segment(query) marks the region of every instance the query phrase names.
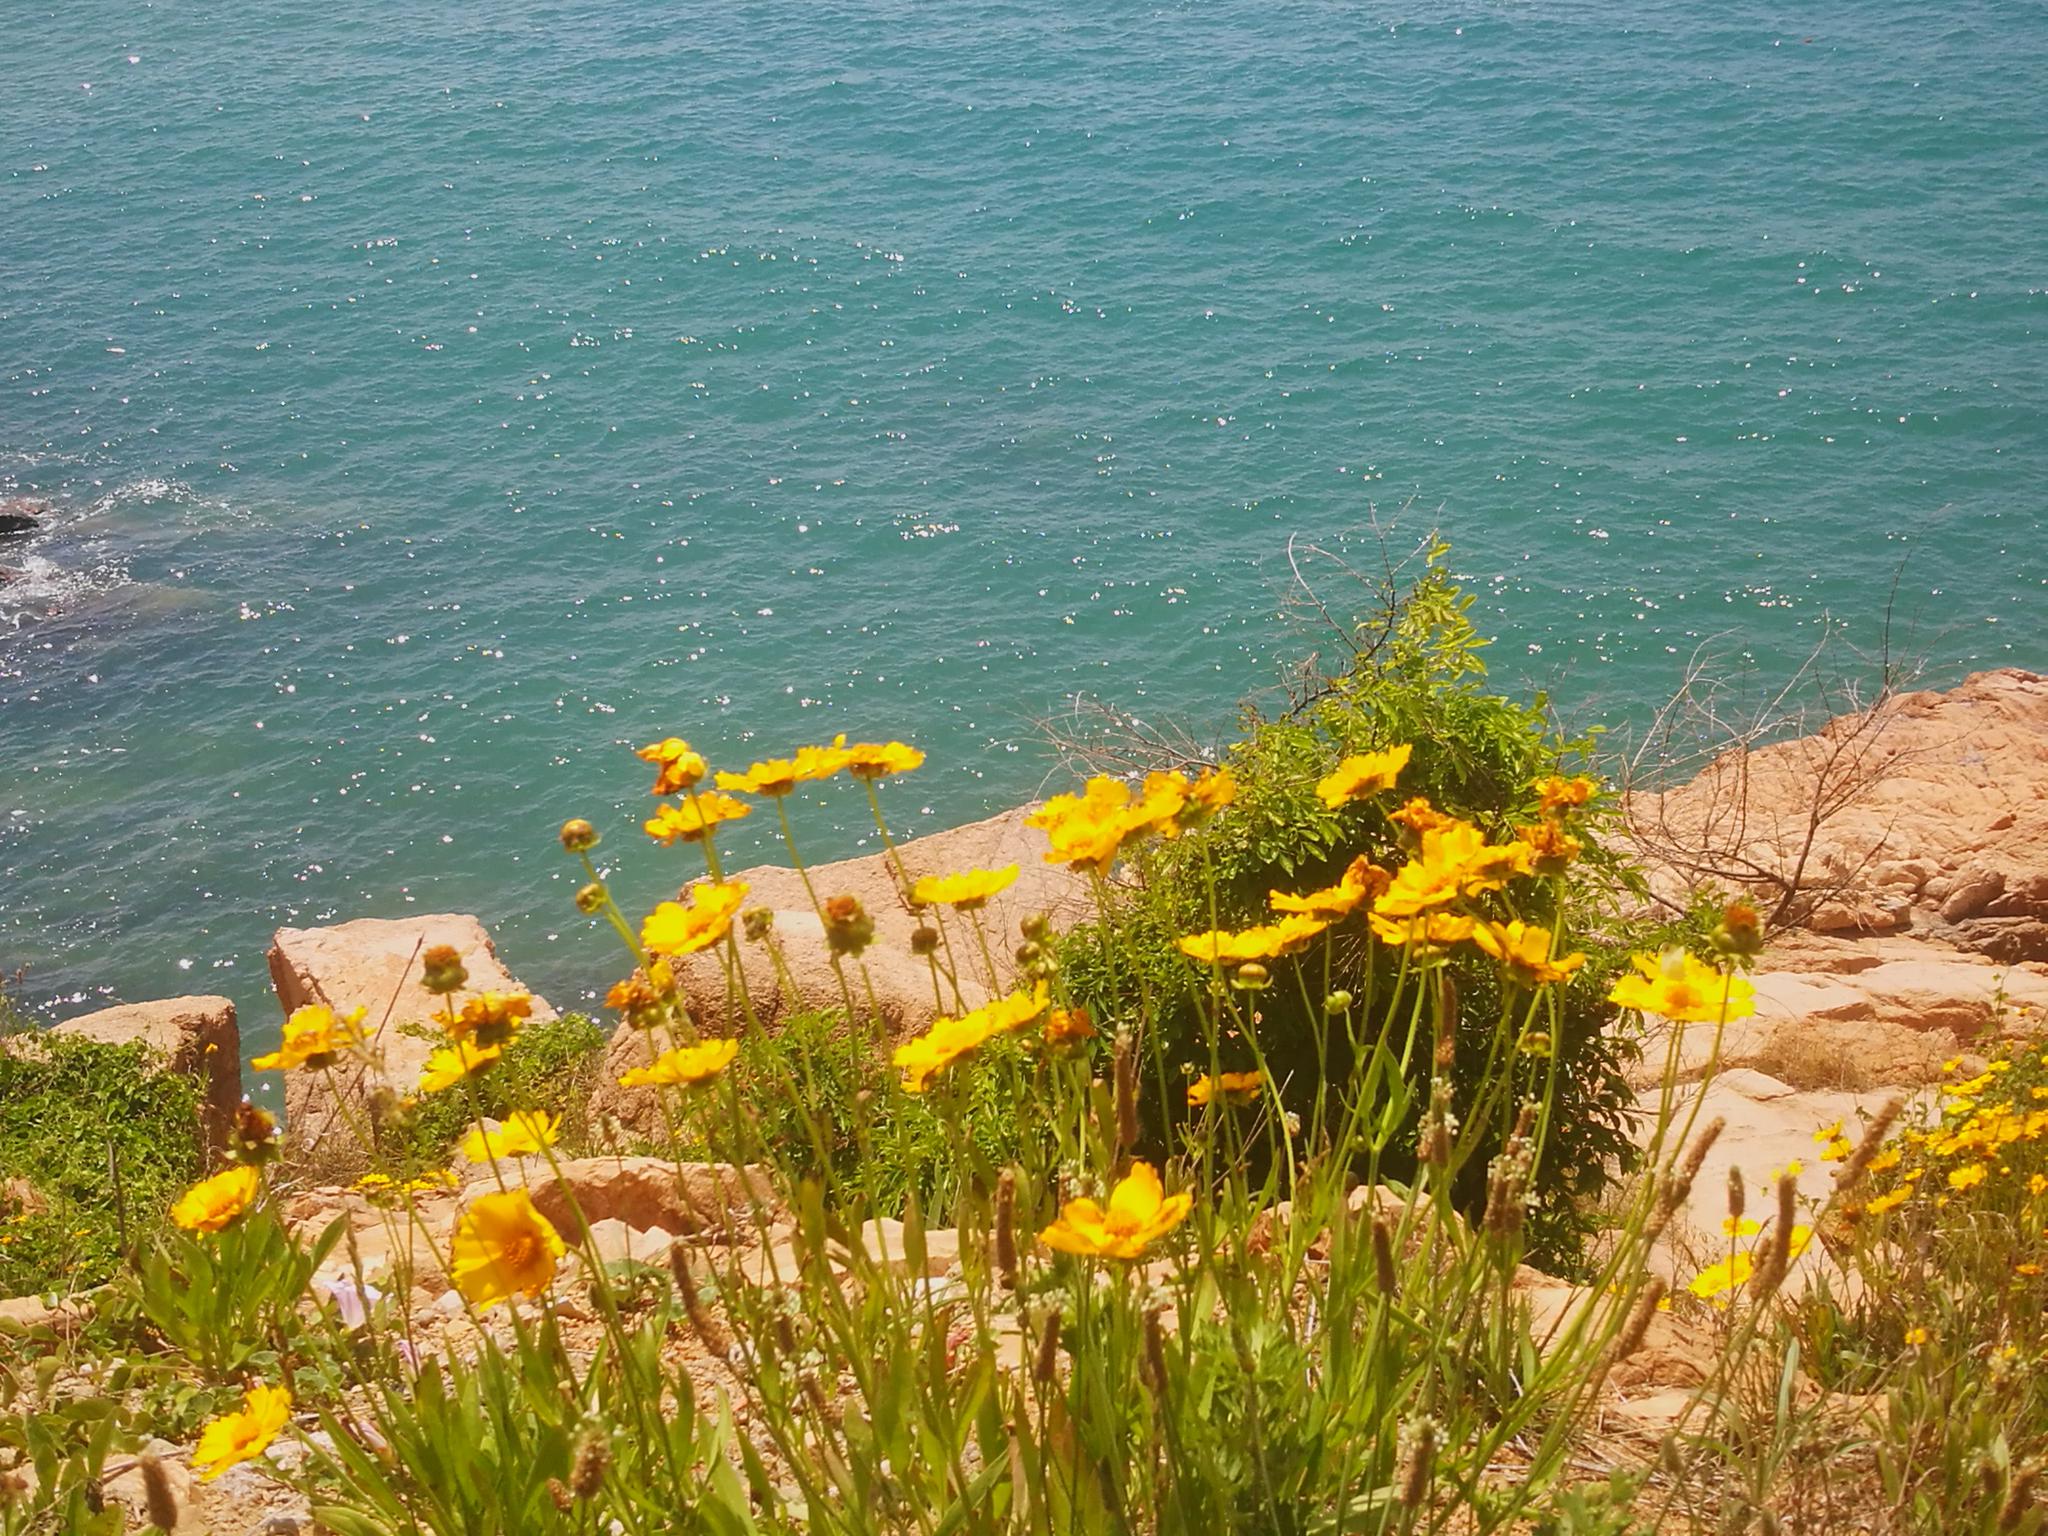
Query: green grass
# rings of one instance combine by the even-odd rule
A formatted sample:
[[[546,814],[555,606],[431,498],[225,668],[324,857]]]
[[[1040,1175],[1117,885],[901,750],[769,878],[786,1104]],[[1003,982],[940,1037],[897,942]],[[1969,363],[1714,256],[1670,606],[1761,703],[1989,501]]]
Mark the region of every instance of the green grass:
[[[44,1034],[0,1053],[0,1296],[80,1289],[105,1281],[120,1267],[125,1245],[161,1226],[168,1204],[201,1172],[203,1157],[197,1119],[201,1088],[192,1078],[163,1071],[161,1061],[140,1044],[114,1046]]]

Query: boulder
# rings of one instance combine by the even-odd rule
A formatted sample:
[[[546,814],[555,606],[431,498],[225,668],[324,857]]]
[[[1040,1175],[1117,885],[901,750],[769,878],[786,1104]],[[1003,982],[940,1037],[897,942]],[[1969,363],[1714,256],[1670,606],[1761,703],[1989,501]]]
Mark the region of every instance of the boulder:
[[[30,533],[43,526],[43,517],[47,510],[47,503],[26,498],[0,499],[0,536],[10,536]]]
[[[240,1044],[235,1005],[221,996],[195,996],[115,1006],[59,1023],[52,1033],[117,1045],[140,1041],[161,1057],[169,1070],[194,1077],[201,1083],[200,1130],[209,1163],[217,1160],[227,1145],[242,1097]]]
[[[478,991],[525,991],[498,959],[490,936],[473,916],[440,914],[396,919],[362,919],[327,928],[277,930],[267,958],[273,983],[286,1014],[308,1004],[324,1004],[341,1014],[364,1009],[363,1030],[380,1067],[354,1062],[338,1067],[331,1077],[341,1094],[365,1105],[384,1088],[403,1096],[412,1092],[435,1041],[404,1032],[404,1025],[430,1022],[441,1003],[421,988],[419,956],[428,948],[446,944],[458,950],[468,971],[468,985],[453,998],[457,1007]],[[297,1071],[286,1075],[287,1146],[293,1161],[329,1172],[355,1158],[354,1137],[327,1073]],[[535,1022],[555,1018],[554,1011],[536,996],[531,1012]]]
[[[615,1221],[630,1229],[687,1237],[720,1237],[754,1230],[757,1210],[771,1221],[779,1213],[766,1169],[709,1163],[674,1163],[662,1158],[640,1156],[563,1159],[555,1167],[539,1157],[501,1162],[496,1174],[487,1166],[469,1169],[466,1197],[495,1189],[500,1175],[508,1185],[527,1184],[536,1208],[566,1235],[575,1232],[577,1211],[592,1227]]]
[[[2030,916],[1986,916],[1968,920],[1956,925],[1953,935],[1957,943],[1998,962],[2015,965],[2048,963],[2048,920]]]
[[[1955,923],[1977,916],[2003,893],[2006,877],[2002,871],[1973,863],[1948,881],[1946,887],[1948,893],[1939,906],[1939,915],[1944,922]]]
[[[2048,1005],[2048,976],[2031,969],[2002,967],[1968,955],[1928,948],[1920,958],[1889,960],[1854,977],[1855,986],[1871,1000],[1874,1018],[1914,1029],[1943,1031],[1965,1044],[1991,1026],[2008,1022],[2021,1007],[2036,1015]]]
[[[1910,921],[2005,961],[2048,956],[2040,930],[1974,927],[1983,919],[2048,919],[2048,677],[2010,668],[1977,673],[1950,691],[1896,694],[1870,711],[1838,717],[1811,735],[1722,755],[1690,782],[1666,792],[1631,795],[1627,808],[1630,831],[1650,863],[1650,885],[1663,896],[1682,895],[1692,878],[1686,852],[1709,851],[1708,864],[1754,863],[1782,881],[1797,872],[1810,895],[1806,924],[1839,933],[1892,933]],[[1816,833],[1810,828],[1818,794],[1825,814]],[[1758,889],[1775,897],[1771,880],[1758,880]]]

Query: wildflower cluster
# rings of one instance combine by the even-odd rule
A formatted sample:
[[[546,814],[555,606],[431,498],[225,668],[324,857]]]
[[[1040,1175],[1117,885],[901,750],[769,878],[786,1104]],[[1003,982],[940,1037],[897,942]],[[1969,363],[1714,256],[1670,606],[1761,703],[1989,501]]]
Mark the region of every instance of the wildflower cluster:
[[[1965,1078],[1960,1057],[1946,1062],[1937,1123],[1907,1129],[1870,1162],[1870,1192],[1855,1210],[1863,1223],[1894,1221],[1930,1229],[1948,1225],[1949,1207],[1958,1206],[2010,1223],[2023,1245],[2032,1238],[2032,1254],[2022,1250],[2013,1267],[2022,1278],[2037,1278],[2048,1261],[2048,1052],[2035,1043],[2001,1054]]]

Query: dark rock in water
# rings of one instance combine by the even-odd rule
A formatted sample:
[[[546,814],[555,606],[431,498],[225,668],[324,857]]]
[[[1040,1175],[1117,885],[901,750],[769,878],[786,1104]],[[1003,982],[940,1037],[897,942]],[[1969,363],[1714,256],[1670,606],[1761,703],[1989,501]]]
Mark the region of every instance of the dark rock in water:
[[[43,525],[43,516],[48,504],[25,499],[0,501],[0,536],[17,535],[34,531]]]

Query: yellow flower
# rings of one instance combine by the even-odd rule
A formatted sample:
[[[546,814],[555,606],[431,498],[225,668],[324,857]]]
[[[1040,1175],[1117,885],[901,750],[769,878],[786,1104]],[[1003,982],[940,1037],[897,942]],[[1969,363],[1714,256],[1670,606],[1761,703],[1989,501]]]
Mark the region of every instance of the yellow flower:
[[[1703,1269],[1689,1283],[1688,1288],[1695,1296],[1709,1300],[1731,1295],[1749,1281],[1755,1270],[1753,1256],[1744,1252]]]
[[[340,1018],[327,1006],[314,1004],[296,1009],[286,1020],[279,1051],[252,1059],[251,1066],[257,1070],[289,1070],[307,1066],[324,1067],[339,1053],[362,1042],[360,1024],[365,1012],[359,1008]]]
[[[713,1039],[663,1052],[649,1067],[629,1069],[617,1079],[622,1087],[653,1086],[694,1086],[708,1082],[724,1072],[738,1054],[739,1042],[735,1039]]]
[[[678,957],[704,950],[723,940],[749,888],[746,882],[703,882],[688,889],[689,904],[663,901],[643,923],[641,935],[643,945],[651,952]]]
[[[1731,1216],[1722,1218],[1721,1230],[1724,1234],[1733,1237],[1752,1236],[1761,1231],[1761,1223],[1755,1219],[1746,1217],[1740,1219]]]
[[[1881,1215],[1903,1204],[1911,1195],[1911,1185],[1901,1185],[1884,1194],[1873,1197],[1863,1207],[1864,1213],[1871,1215]]]
[[[1043,1016],[1050,1006],[1046,984],[1040,981],[1030,991],[1019,991],[993,1001],[958,1018],[939,1016],[926,1033],[902,1044],[892,1055],[892,1063],[904,1073],[903,1085],[906,1093],[923,1093],[932,1078],[995,1036],[1021,1028]]]
[[[848,767],[851,759],[842,733],[830,746],[801,746],[794,755],[797,777],[800,782],[820,781],[835,775]]]
[[[1417,796],[1412,798],[1396,811],[1388,813],[1388,820],[1403,827],[1417,839],[1429,832],[1458,824],[1457,818],[1436,810],[1426,798]]]
[[[1040,1233],[1040,1240],[1052,1249],[1082,1256],[1133,1260],[1187,1217],[1193,1197],[1185,1191],[1167,1197],[1155,1168],[1139,1160],[1112,1190],[1107,1209],[1086,1198],[1069,1201],[1062,1208],[1059,1218]]]
[[[289,1423],[292,1397],[288,1389],[259,1384],[248,1389],[240,1409],[212,1420],[203,1427],[190,1459],[194,1468],[204,1468],[200,1481],[212,1481],[233,1466],[261,1455]]]
[[[1948,1074],[1959,1070],[1963,1059],[1959,1056],[1952,1056],[1943,1062],[1940,1069],[1942,1073]]]
[[[1880,1173],[1897,1166],[1902,1161],[1902,1153],[1897,1145],[1887,1147],[1871,1158],[1867,1166],[1870,1173]]]
[[[1303,895],[1294,895],[1275,891],[1269,892],[1269,903],[1275,912],[1307,915],[1333,922],[1348,915],[1361,903],[1386,892],[1392,877],[1361,854],[1347,867],[1337,885]]]
[[[1567,779],[1557,775],[1551,775],[1533,785],[1539,795],[1539,809],[1546,814],[1568,808],[1577,808],[1586,805],[1598,787],[1593,779],[1583,776]]]
[[[1077,1045],[1096,1036],[1097,1032],[1086,1009],[1055,1009],[1048,1015],[1043,1032],[1046,1045],[1056,1048]]]
[[[1019,876],[1019,866],[1013,863],[999,870],[971,870],[960,873],[919,879],[915,884],[912,897],[917,903],[927,905],[948,905],[964,911],[975,910],[985,906],[989,899],[1015,882]]]
[[[211,1233],[220,1231],[238,1218],[253,1205],[261,1190],[261,1171],[254,1166],[238,1165],[204,1180],[188,1189],[172,1206],[170,1214],[175,1224],[185,1230]]]
[[[1953,1190],[1964,1191],[1983,1183],[1987,1177],[1987,1170],[1982,1163],[1971,1163],[1953,1170],[1947,1176],[1947,1183]]]
[[[904,1043],[892,1054],[892,1064],[903,1072],[903,1086],[906,1092],[917,1094],[924,1092],[933,1078],[987,1041],[994,1033],[985,1022],[970,1015],[963,1018],[939,1017],[927,1032]]]
[[[1463,895],[1472,896],[1503,888],[1508,878],[1532,873],[1530,845],[1519,841],[1496,846],[1486,845],[1482,832],[1468,823],[1458,822],[1422,834],[1421,857],[1423,864],[1455,872]]]
[[[1564,981],[1584,965],[1585,955],[1577,952],[1551,959],[1551,930],[1513,920],[1504,925],[1488,922],[1478,923],[1471,935],[1474,945],[1501,963],[1515,979],[1526,985],[1534,986]]]
[[[446,1032],[454,1039],[472,1039],[478,1045],[505,1044],[516,1034],[520,1023],[531,1016],[532,1000],[530,994],[486,991],[474,996],[464,1005]]]
[[[1375,936],[1388,945],[1398,947],[1411,945],[1439,949],[1474,938],[1476,925],[1474,919],[1460,914],[1440,912],[1423,914],[1401,919],[1390,919],[1375,911],[1368,916],[1368,925]]]
[[[1902,1339],[1906,1346],[1915,1348],[1925,1345],[1928,1341],[1930,1336],[1928,1330],[1920,1325],[1907,1329]]]
[[[1253,961],[1263,961],[1298,952],[1330,926],[1327,921],[1294,913],[1274,924],[1257,926],[1236,932],[1221,930],[1181,937],[1177,942],[1179,949],[1190,958],[1203,963],[1230,967]]]
[[[751,807],[732,797],[714,790],[691,796],[681,804],[663,803],[653,817],[643,822],[643,830],[652,838],[668,847],[679,841],[690,843],[703,841],[716,825],[751,815]]]
[[[1027,825],[1047,832],[1050,847],[1044,857],[1046,862],[1068,864],[1100,874],[1106,874],[1126,839],[1136,830],[1129,812],[1130,792],[1126,784],[1100,775],[1089,781],[1082,795],[1064,794],[1051,798],[1025,819]]]
[[[1754,988],[1747,979],[1733,974],[1722,974],[1682,949],[1671,948],[1660,956],[1636,955],[1632,962],[1638,974],[1621,977],[1607,999],[1622,1007],[1659,1015],[1677,1022],[1710,1022],[1746,1018],[1754,1012]]]
[[[1327,809],[1335,809],[1348,802],[1395,788],[1398,777],[1408,764],[1412,751],[1412,744],[1399,744],[1383,750],[1344,758],[1333,772],[1318,781],[1317,792]]]
[[[2028,1261],[2015,1264],[2014,1271],[2017,1275],[2028,1278],[2039,1277],[2043,1272],[2043,1266],[2039,1263]]]
[[[485,1163],[500,1158],[534,1155],[555,1144],[559,1134],[559,1118],[540,1111],[519,1111],[511,1114],[494,1129],[477,1125],[469,1131],[461,1146],[463,1156],[472,1163]]]
[[[1454,866],[1411,860],[1394,874],[1387,890],[1375,900],[1374,914],[1388,918],[1411,918],[1455,903],[1462,897],[1458,871]]]
[[[987,1026],[991,1035],[1011,1032],[1035,1021],[1048,1011],[1049,995],[1046,984],[1040,981],[1027,991],[1020,990],[988,1003],[968,1015],[967,1019],[978,1019]]]
[[[706,760],[680,738],[671,737],[639,749],[636,755],[641,759],[657,766],[657,777],[652,792],[657,795],[674,794],[691,788],[700,781],[707,770]]]
[[[774,797],[785,796],[794,790],[799,780],[794,761],[790,759],[768,759],[751,765],[745,773],[720,770],[714,779],[719,789]]]
[[[1187,1102],[1190,1107],[1201,1107],[1220,1097],[1228,1101],[1244,1101],[1256,1095],[1262,1085],[1262,1076],[1258,1071],[1232,1073],[1224,1073],[1214,1078],[1205,1074],[1194,1081],[1187,1089]]]
[[[2030,1176],[2028,1183],[2029,1194],[2040,1195],[2048,1192],[2048,1175],[2036,1173]]]
[[[535,1208],[526,1188],[480,1196],[461,1216],[450,1243],[450,1279],[471,1304],[487,1309],[517,1294],[537,1295],[551,1283],[557,1262],[567,1249],[553,1225]]]
[[[848,772],[855,777],[871,781],[896,774],[914,771],[925,762],[925,753],[898,741],[884,743],[857,743],[845,749],[845,765]]]
[[[459,1039],[450,1046],[434,1049],[425,1063],[419,1083],[419,1091],[429,1094],[439,1092],[488,1067],[502,1056],[504,1048],[501,1044],[481,1045],[466,1039]]]
[[[1235,802],[1238,786],[1231,769],[1205,769],[1187,789],[1187,803],[1180,816],[1183,826],[1196,825]]]
[[[1562,874],[1581,853],[1584,845],[1579,839],[1565,832],[1557,821],[1545,820],[1538,824],[1517,827],[1516,838],[1528,848],[1532,871],[1538,875],[1552,876]]]

